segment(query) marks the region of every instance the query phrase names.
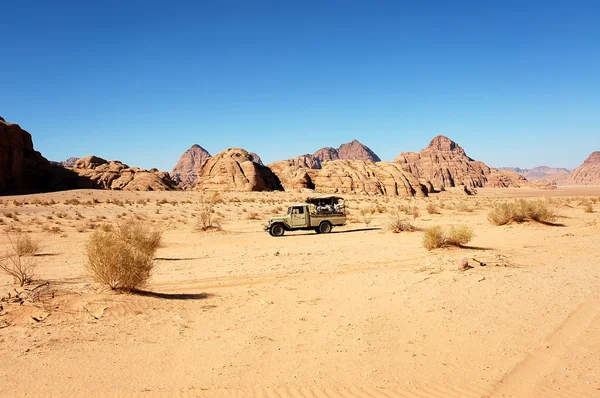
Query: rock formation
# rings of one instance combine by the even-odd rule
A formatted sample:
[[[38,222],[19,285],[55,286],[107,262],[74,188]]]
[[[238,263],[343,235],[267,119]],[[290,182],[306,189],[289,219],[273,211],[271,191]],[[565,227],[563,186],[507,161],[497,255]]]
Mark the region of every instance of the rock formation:
[[[600,151],[596,151],[591,153],[584,163],[572,171],[568,179],[568,184],[583,185],[600,185]]]
[[[197,177],[197,173],[201,167],[204,161],[211,157],[210,153],[203,148],[199,144],[195,144],[184,152],[171,172],[171,178],[181,186],[184,187],[192,186],[195,182]]]
[[[567,182],[570,172],[567,168],[553,168],[545,166],[541,166],[530,169],[523,169],[516,167],[503,167],[498,169],[516,172],[522,175],[529,181],[546,181],[551,183],[554,182],[559,185],[564,184]]]
[[[378,194],[390,196],[427,196],[428,190],[416,177],[399,164],[390,162],[380,162],[376,163],[361,161],[335,160],[326,163],[314,179],[315,189],[320,192],[327,193],[351,193]]]
[[[62,161],[50,161],[51,164],[60,166],[68,168],[73,168],[77,160],[79,160],[79,158],[75,157],[71,157],[66,160]]]
[[[156,169],[146,170],[135,167],[131,167],[119,161],[110,161],[94,156],[88,156],[78,160],[75,164],[72,170],[82,177],[86,178],[92,182],[94,188],[99,188],[117,190],[156,191],[171,190],[176,188],[175,182],[170,178],[169,173],[161,172]]]
[[[272,163],[268,165],[279,178],[282,184],[286,190],[293,189],[295,190],[314,187],[312,178],[318,174],[315,170],[321,169],[327,162],[337,160],[357,160],[371,162],[379,162],[380,158],[369,148],[356,140],[354,140],[348,143],[342,144],[339,148],[325,147],[318,150],[314,153],[301,155],[294,158],[284,160]]]
[[[490,168],[482,162],[473,160],[467,156],[463,148],[448,138],[440,135],[434,138],[427,147],[419,152],[406,152],[399,155],[394,161],[404,166],[419,179],[429,181],[434,189],[438,191],[461,185],[471,188],[484,187],[497,187],[520,186],[520,182],[526,180],[520,175],[506,171],[500,171]]]
[[[76,188],[79,182],[77,175],[59,166],[53,165],[37,151],[34,150],[33,143],[31,135],[17,124],[9,123],[0,117],[0,193],[33,193]]]
[[[261,165],[253,161],[253,156],[242,148],[230,148],[206,160],[198,172],[198,176],[194,188],[202,190],[231,191],[262,191],[281,190],[282,187],[278,178],[269,168]]]

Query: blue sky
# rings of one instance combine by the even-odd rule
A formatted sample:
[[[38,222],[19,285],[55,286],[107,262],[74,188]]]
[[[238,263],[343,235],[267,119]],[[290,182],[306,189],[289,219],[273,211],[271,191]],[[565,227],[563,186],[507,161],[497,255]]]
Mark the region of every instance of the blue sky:
[[[258,153],[266,163],[358,139],[387,161],[402,152],[422,149],[436,135],[445,134],[464,147],[468,155],[492,166],[551,166],[576,167],[594,150],[600,150],[600,10],[599,2],[505,1],[367,1],[363,2],[333,1],[274,2],[258,1],[164,1],[5,1],[1,8],[0,115],[32,133],[36,149],[52,161],[92,154],[147,168],[172,169],[182,152],[196,142],[214,154],[229,147],[241,147]]]

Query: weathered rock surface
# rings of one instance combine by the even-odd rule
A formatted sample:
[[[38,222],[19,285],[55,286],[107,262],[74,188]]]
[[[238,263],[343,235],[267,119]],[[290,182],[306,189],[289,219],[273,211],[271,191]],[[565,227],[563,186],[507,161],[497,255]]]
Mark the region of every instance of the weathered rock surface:
[[[399,164],[390,162],[379,162],[375,163],[362,161],[335,160],[326,163],[314,179],[315,189],[320,192],[327,193],[360,193],[373,195],[378,194],[390,196],[427,196],[428,190],[416,177]]]
[[[59,166],[53,165],[37,151],[34,150],[33,143],[31,135],[17,124],[9,123],[0,117],[0,193],[27,193],[42,192],[77,188],[79,182],[77,175]]]
[[[204,161],[211,157],[210,153],[203,148],[199,144],[195,144],[183,153],[170,174],[172,179],[183,187],[187,187],[193,185],[196,180],[198,171],[199,171]]]
[[[405,166],[416,177],[430,182],[434,189],[438,191],[461,185],[471,188],[484,187],[497,187],[520,186],[521,181],[526,181],[523,177],[511,172],[503,172],[490,168],[482,162],[471,159],[459,145],[445,136],[436,136],[427,147],[419,152],[404,152],[393,161]]]
[[[301,155],[294,158],[284,160],[272,163],[268,165],[278,177],[286,190],[291,189],[295,190],[314,187],[311,175],[315,177],[318,173],[310,170],[320,170],[327,162],[337,160],[358,160],[370,162],[377,162],[381,160],[371,149],[356,140],[343,144],[339,148],[327,147],[321,148],[314,153]]]
[[[253,156],[245,150],[240,148],[230,148],[210,158],[203,164],[198,173],[198,177],[194,186],[195,189],[204,190],[227,191],[262,191],[281,190],[282,187],[278,178],[269,168],[261,165],[253,161]]]
[[[156,169],[147,170],[129,166],[119,161],[110,161],[94,156],[88,156],[77,160],[72,170],[82,177],[84,177],[91,181],[95,188],[118,190],[155,191],[172,190],[176,188],[176,183],[170,178],[169,173],[161,172]]]
[[[572,171],[568,179],[568,184],[583,185],[600,185],[600,151],[596,151],[591,153],[584,163]]]

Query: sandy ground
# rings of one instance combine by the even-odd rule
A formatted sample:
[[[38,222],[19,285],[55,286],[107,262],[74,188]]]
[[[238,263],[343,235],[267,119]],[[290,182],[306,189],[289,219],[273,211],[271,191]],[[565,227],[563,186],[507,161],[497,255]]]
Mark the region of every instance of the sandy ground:
[[[600,187],[562,187],[556,191],[484,189],[471,198],[444,193],[423,199],[347,196],[350,223],[324,236],[302,231],[275,238],[261,230],[268,216],[283,213],[289,204],[303,200],[308,194],[279,193],[223,194],[213,213],[221,219],[222,232],[196,232],[195,228],[201,193],[79,191],[0,198],[0,229],[27,232],[42,243],[33,287],[48,282],[34,302],[4,303],[0,316],[0,396],[195,396],[334,397],[338,396],[405,397],[600,396]],[[137,218],[163,230],[164,245],[158,250],[156,271],[144,295],[115,293],[95,283],[85,268],[85,243],[95,227]],[[470,226],[476,235],[466,248],[423,249],[421,232],[391,233],[387,226],[392,213],[398,212],[418,227],[461,224]],[[491,226],[486,217],[493,205],[517,197],[537,197],[557,210],[557,225],[531,223]],[[0,298],[14,291],[13,279],[0,274]],[[461,272],[456,267],[460,258],[469,258],[472,268]],[[0,252],[8,251],[8,236],[0,236]],[[372,220],[365,220],[359,209],[373,209]],[[440,214],[429,214],[425,207],[434,203]],[[593,213],[583,212],[584,203],[592,204]]]

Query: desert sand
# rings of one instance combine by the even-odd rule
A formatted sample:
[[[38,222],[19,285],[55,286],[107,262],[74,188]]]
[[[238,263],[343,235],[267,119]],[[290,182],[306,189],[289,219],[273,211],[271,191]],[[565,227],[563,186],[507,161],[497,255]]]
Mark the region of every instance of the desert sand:
[[[33,288],[45,282],[36,300],[20,304],[3,302],[0,320],[0,396],[180,396],[403,397],[600,396],[600,187],[561,187],[555,190],[481,188],[476,196],[461,196],[445,193],[418,198],[345,195],[350,209],[349,224],[326,235],[296,231],[275,239],[261,229],[270,215],[283,214],[289,204],[303,201],[309,193],[223,193],[215,209],[223,231],[199,232],[195,230],[201,192],[131,192],[84,190],[0,198],[0,229],[27,232],[42,243]],[[163,230],[164,245],[158,250],[156,270],[144,294],[116,293],[94,282],[85,267],[85,244],[94,227],[139,218]],[[392,213],[399,212],[420,229],[435,225],[465,224],[476,234],[467,247],[425,250],[420,232],[391,233],[387,226]],[[559,215],[555,226],[531,222],[496,227],[486,220],[492,205],[522,197],[545,200]],[[16,288],[10,277],[0,274],[0,298]],[[370,221],[361,218],[359,209],[376,208]],[[458,261],[465,256],[473,268],[459,272]],[[8,249],[7,234],[0,234],[0,253]],[[435,203],[440,214],[428,214],[426,204]],[[583,202],[592,203],[593,213],[583,212]]]

